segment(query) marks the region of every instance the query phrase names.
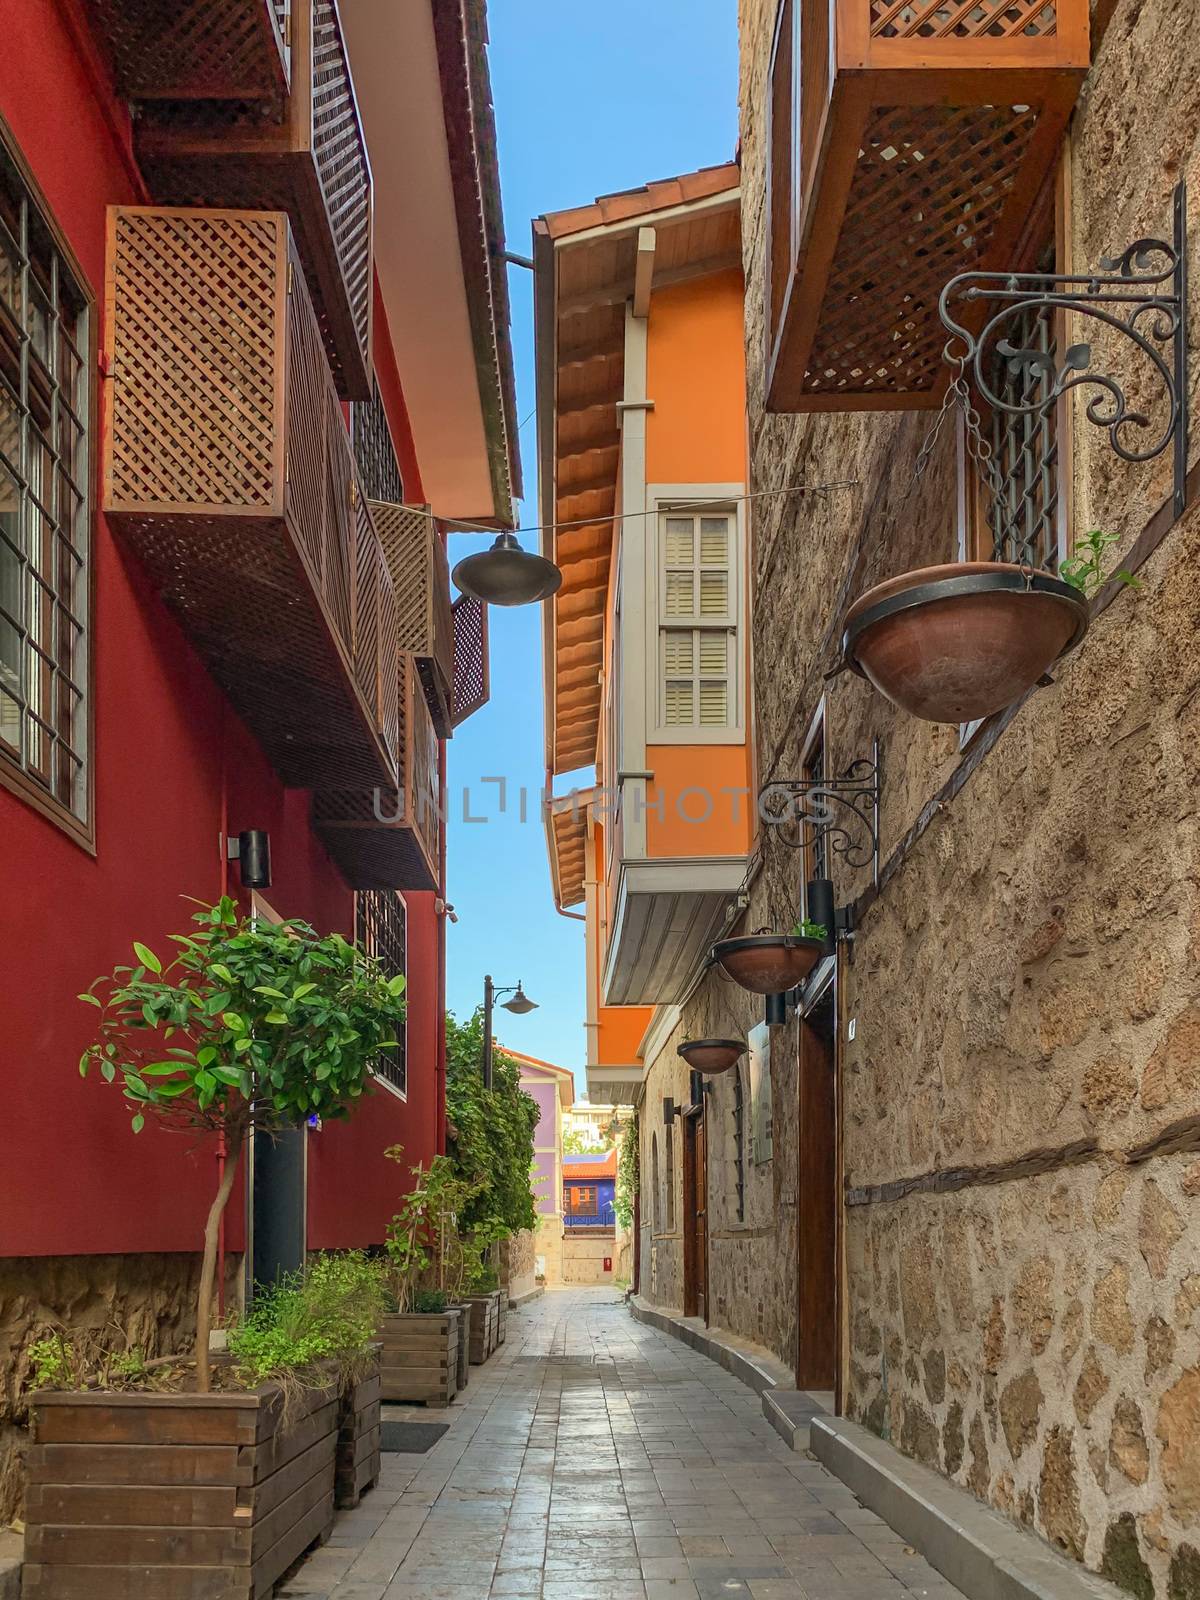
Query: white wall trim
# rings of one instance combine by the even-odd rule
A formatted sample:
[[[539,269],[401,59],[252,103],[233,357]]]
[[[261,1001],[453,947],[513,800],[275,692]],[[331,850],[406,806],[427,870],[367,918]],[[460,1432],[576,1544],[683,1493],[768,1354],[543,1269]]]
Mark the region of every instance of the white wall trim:
[[[648,596],[644,585],[627,578],[644,571],[648,518],[636,514],[646,510],[647,354],[649,318],[638,318],[627,304],[625,322],[624,400],[628,408],[619,413],[621,434],[620,531],[617,543],[621,588],[619,659],[620,679],[620,746],[613,769],[637,773],[646,767],[646,701],[643,687],[646,669],[644,650]],[[622,856],[640,858],[646,855],[645,780],[631,779],[620,785]],[[613,782],[607,772],[604,781]]]

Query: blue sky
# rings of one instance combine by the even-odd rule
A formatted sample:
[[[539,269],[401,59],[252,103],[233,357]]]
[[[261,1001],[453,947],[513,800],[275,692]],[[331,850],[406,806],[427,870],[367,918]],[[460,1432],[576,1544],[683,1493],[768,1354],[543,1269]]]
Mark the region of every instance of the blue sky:
[[[732,158],[737,130],[737,0],[490,0],[491,63],[509,249],[529,255],[532,217],[587,202],[597,196]],[[544,780],[540,607],[491,610],[491,702],[458,730],[450,744],[449,893],[459,919],[448,933],[448,1006],[464,1017],[480,1002],[485,971],[503,985],[522,980],[539,1009],[520,1018],[499,1011],[497,1033],[511,1047],[574,1069],[583,1092],[585,1006],[582,925],[559,917],[553,906],[538,799]],[[537,524],[531,273],[510,269],[514,345],[526,495],[520,511],[525,528]],[[451,562],[491,541],[458,534],[450,542]],[[499,786],[480,782],[486,776],[505,778],[507,811],[501,816]],[[463,789],[470,789],[470,815],[487,817],[481,824],[464,821]],[[521,787],[527,792],[526,821],[520,821]],[[555,792],[568,791],[571,781],[559,778]]]

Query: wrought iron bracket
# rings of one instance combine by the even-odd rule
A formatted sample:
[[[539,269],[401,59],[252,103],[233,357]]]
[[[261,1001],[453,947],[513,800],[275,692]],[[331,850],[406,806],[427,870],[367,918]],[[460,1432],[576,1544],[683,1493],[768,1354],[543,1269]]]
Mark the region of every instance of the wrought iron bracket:
[[[1118,256],[1102,258],[1097,271],[1085,275],[971,271],[952,278],[941,293],[938,312],[950,335],[943,354],[949,364],[970,374],[979,395],[993,410],[1027,416],[1044,410],[1073,388],[1094,390],[1086,404],[1087,421],[1106,430],[1117,456],[1130,463],[1147,463],[1174,445],[1174,509],[1177,517],[1185,510],[1189,433],[1187,294],[1187,189],[1181,182],[1173,194],[1173,239],[1138,238]],[[1157,427],[1147,412],[1131,409],[1122,383],[1110,373],[1094,370],[1090,343],[1071,344],[1056,361],[1044,352],[1016,347],[1005,336],[1006,328],[1030,309],[1059,310],[1091,319],[1125,336],[1148,361],[1167,404],[1167,420]],[[987,378],[988,364],[996,356],[1013,368],[1037,364],[1047,369],[1048,385],[1042,399],[1015,405],[996,394]],[[985,306],[983,326],[968,308]],[[1150,433],[1149,442],[1139,442],[1131,429]]]
[[[836,780],[778,778],[759,791],[758,812],[765,825],[778,827],[781,840],[791,848],[801,849],[815,837],[825,840],[832,855],[854,868],[872,867],[874,885],[878,886],[880,869],[879,818],[881,772],[879,738],[873,740],[871,757],[854,760]]]

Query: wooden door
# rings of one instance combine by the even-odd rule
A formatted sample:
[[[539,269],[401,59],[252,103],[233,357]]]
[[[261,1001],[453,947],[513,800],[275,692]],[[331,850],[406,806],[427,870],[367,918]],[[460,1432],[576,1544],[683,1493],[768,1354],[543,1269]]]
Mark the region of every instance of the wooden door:
[[[837,1132],[834,1005],[831,989],[825,1002],[809,1016],[800,1020],[798,1150],[798,1333],[796,1387],[803,1389],[834,1389],[836,1382],[838,1330],[837,1277]]]
[[[684,1125],[684,1168],[683,1177],[684,1235],[684,1314],[708,1320],[707,1268],[708,1262],[706,1144],[703,1109],[686,1117]]]

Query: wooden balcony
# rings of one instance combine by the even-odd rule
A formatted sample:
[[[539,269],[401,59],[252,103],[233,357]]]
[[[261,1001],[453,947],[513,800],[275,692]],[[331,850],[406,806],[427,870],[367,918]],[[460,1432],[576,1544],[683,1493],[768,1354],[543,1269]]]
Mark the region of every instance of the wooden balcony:
[[[346,428],[286,216],[280,214],[115,207],[109,213],[107,304],[109,379],[105,384],[104,507],[109,520],[132,547],[235,708],[256,735],[286,785],[395,784],[399,743],[396,604],[391,579],[366,499],[359,493]]]
[[[428,508],[372,501],[371,510],[383,544],[397,597],[400,649],[412,656],[436,734],[442,738],[448,737],[453,727],[454,639],[446,547]]]
[[[94,14],[108,47],[118,85],[124,97],[136,101],[242,101],[256,106],[263,115],[280,117],[289,85],[289,0],[93,0]]]
[[[137,156],[156,199],[168,204],[286,211],[290,219],[339,392],[345,399],[370,400],[370,331],[372,296],[371,183],[366,148],[335,0],[290,0],[289,83],[277,118],[266,113],[261,103],[187,98],[146,102],[136,125]]]
[[[313,794],[313,824],[349,886],[361,890],[436,890],[439,886],[439,793],[438,742],[413,657],[399,657],[398,696],[400,708],[399,783],[386,788],[331,790]]]
[[[966,270],[1011,266],[1054,161],[1089,60],[1088,0],[782,0],[771,66],[768,195],[768,409],[785,412],[923,408],[939,404],[949,375],[941,356],[946,337],[938,316],[938,297],[948,279]]]

